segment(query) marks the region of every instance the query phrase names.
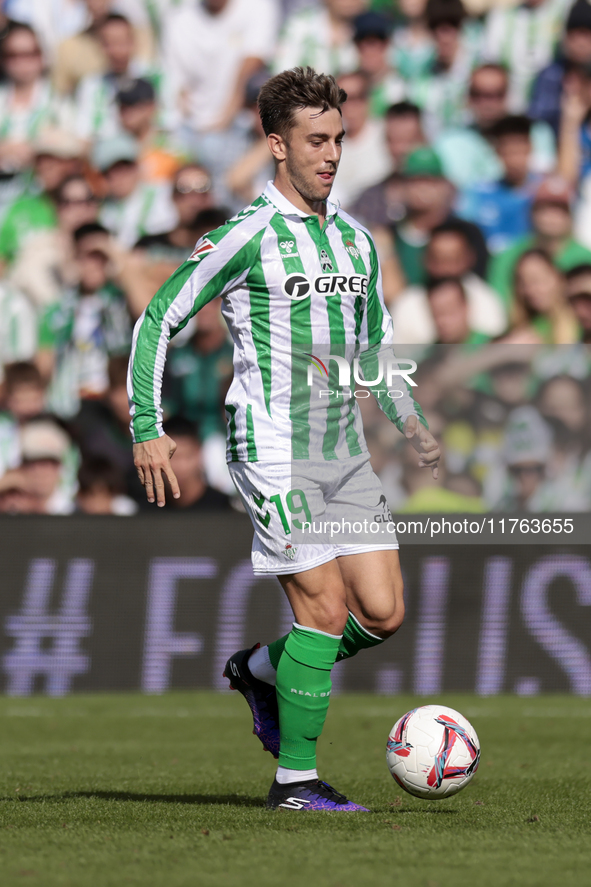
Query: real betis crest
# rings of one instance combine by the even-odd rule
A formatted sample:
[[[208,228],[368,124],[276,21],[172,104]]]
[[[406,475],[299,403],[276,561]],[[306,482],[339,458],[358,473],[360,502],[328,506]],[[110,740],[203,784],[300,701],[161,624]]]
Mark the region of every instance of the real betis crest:
[[[345,244],[346,251],[350,254],[353,258],[358,259],[360,258],[360,251],[351,240],[347,240]]]
[[[283,552],[287,559],[294,560],[297,552],[297,548],[290,543],[286,543],[285,547]]]

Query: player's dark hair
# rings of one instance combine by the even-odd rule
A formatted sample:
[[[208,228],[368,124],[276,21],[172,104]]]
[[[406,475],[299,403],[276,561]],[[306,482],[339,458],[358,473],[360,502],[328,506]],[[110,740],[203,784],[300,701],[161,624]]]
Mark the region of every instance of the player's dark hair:
[[[298,67],[282,72],[268,80],[261,88],[257,103],[265,136],[273,133],[281,136],[285,139],[294,125],[294,113],[308,107],[321,108],[323,112],[333,109],[340,110],[347,97],[346,93],[337,83],[332,75],[318,74],[310,67]]]
[[[13,391],[16,386],[24,384],[35,385],[41,388],[43,387],[43,383],[40,371],[34,363],[25,361],[19,361],[4,366],[4,379],[6,391],[9,392]]]
[[[508,136],[519,136],[529,138],[531,134],[532,122],[526,115],[509,115],[502,118],[493,125],[489,131],[489,134],[492,138],[497,139]]]
[[[385,120],[393,120],[405,117],[412,116],[420,120],[422,112],[418,105],[404,100],[391,105],[387,110],[385,114]]]
[[[449,25],[455,28],[460,28],[467,16],[466,10],[461,0],[428,0],[425,10],[428,28],[433,31],[442,25]]]

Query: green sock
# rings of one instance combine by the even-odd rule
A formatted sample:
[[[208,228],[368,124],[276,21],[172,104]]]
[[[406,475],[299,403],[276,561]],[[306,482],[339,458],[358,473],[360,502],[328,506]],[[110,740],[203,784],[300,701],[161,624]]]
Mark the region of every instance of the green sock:
[[[383,643],[384,639],[377,637],[366,630],[350,612],[340,644],[336,662],[350,658],[355,655],[362,649],[366,649]],[[268,645],[269,660],[276,671],[287,640],[290,635],[285,635]]]
[[[328,709],[331,686],[330,674],[337,655],[341,638],[295,624],[287,637],[283,653],[278,664],[276,685],[280,719],[280,744],[279,765],[290,769],[307,770],[316,768],[316,741],[322,730]]]

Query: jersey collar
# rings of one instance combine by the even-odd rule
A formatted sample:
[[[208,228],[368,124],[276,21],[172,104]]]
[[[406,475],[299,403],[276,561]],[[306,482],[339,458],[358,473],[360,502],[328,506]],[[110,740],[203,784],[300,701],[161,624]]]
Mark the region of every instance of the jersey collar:
[[[303,219],[314,217],[298,208],[289,201],[276,187],[272,181],[268,181],[263,196],[277,208],[283,215],[290,216],[296,216]],[[337,214],[340,206],[327,199],[326,204],[327,209],[326,216],[326,220]]]

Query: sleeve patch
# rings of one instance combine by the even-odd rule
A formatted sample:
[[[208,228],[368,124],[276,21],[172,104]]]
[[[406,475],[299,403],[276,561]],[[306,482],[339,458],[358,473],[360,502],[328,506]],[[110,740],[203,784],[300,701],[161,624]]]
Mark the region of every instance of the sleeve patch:
[[[196,248],[189,258],[189,260],[198,261],[206,255],[219,249],[215,244],[206,237],[202,239],[201,243]]]

